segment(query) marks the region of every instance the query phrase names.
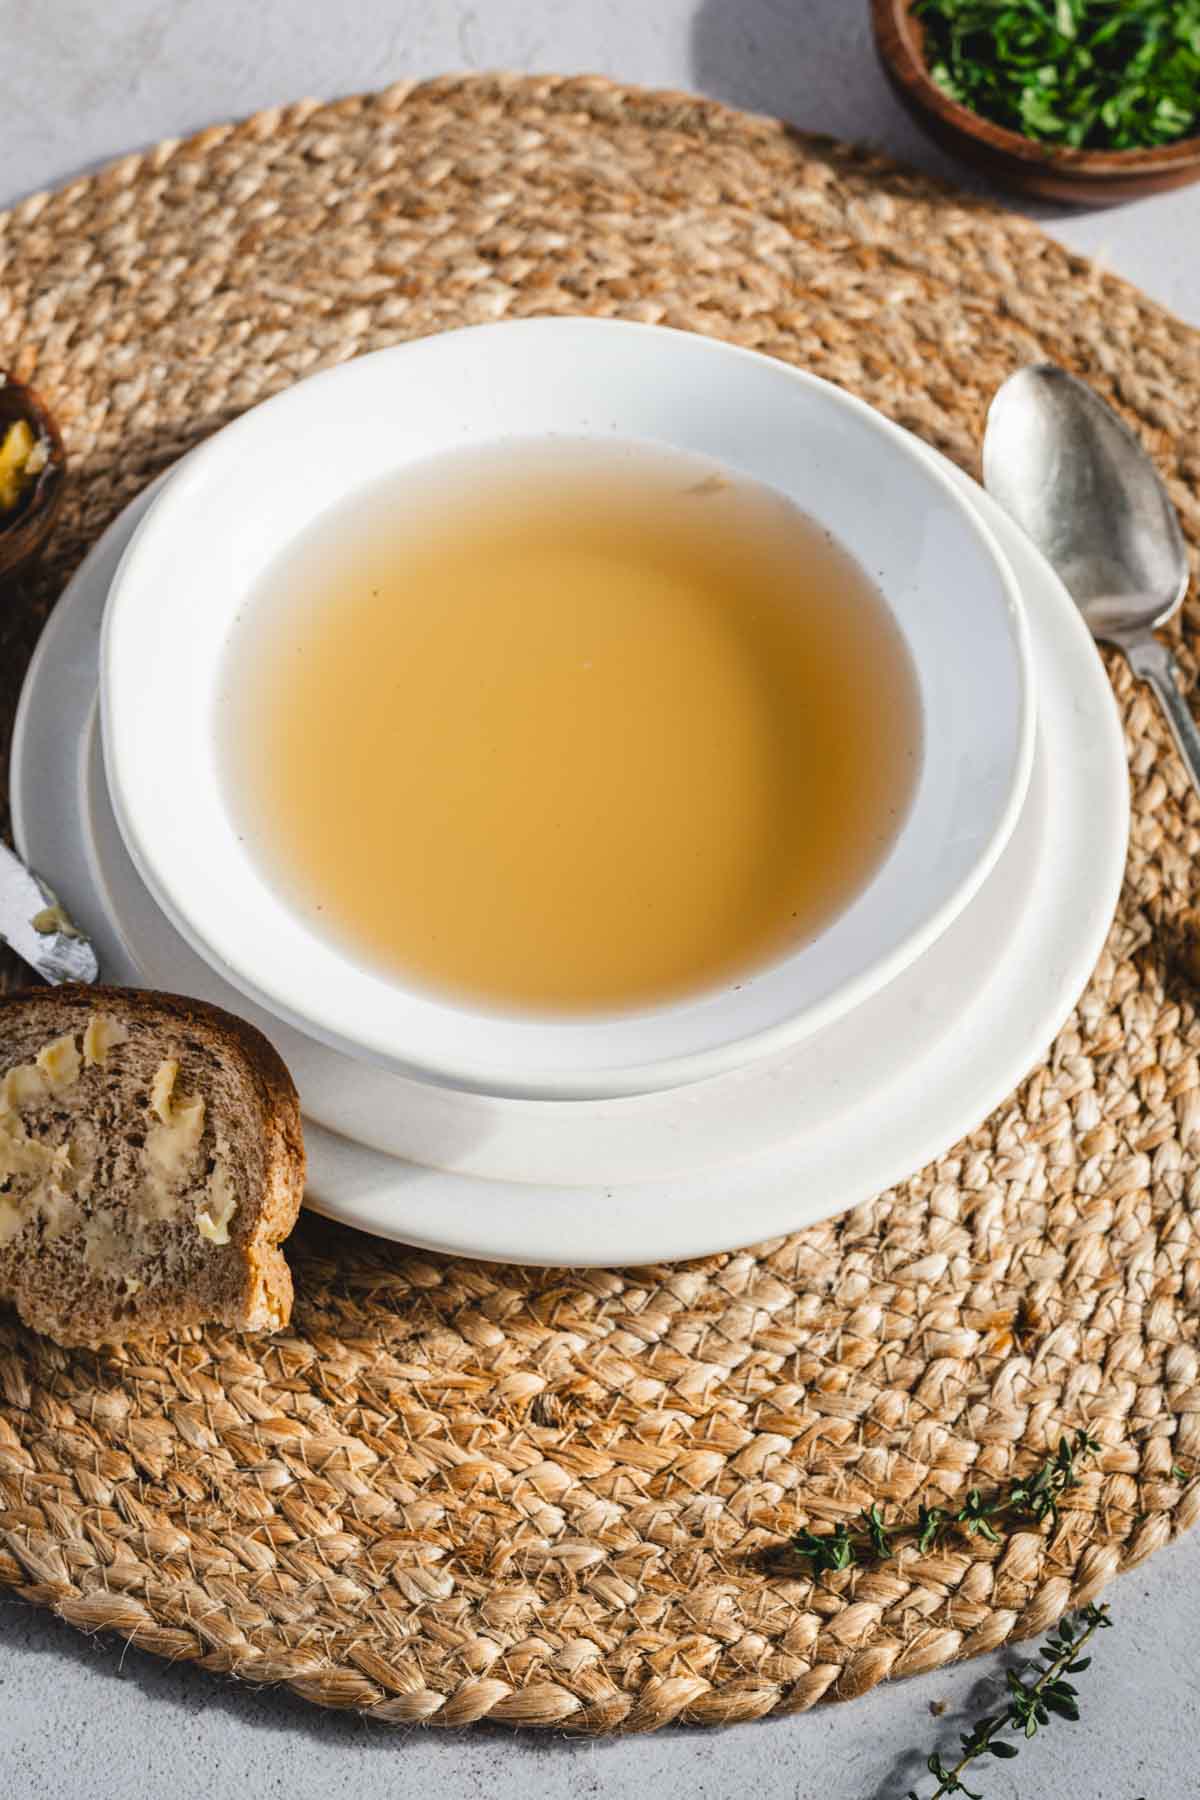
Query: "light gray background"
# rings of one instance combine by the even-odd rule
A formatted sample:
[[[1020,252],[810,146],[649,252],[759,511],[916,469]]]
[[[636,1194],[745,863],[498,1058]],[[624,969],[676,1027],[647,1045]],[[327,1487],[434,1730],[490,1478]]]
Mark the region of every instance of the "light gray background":
[[[600,72],[646,84],[693,88],[833,134],[867,138],[924,167],[956,175],[899,111],[874,64],[863,0],[340,0],[0,0],[0,205],[148,142],[305,95],[330,96],[463,67]],[[923,1754],[937,1738],[952,1751],[962,1712],[1004,1665],[1002,1657],[882,1690],[853,1704],[713,1735],[683,1731],[601,1745],[489,1732],[396,1734],[315,1710],[281,1693],[257,1694],[80,1635],[20,1603],[0,1598],[0,1794],[7,1800],[246,1800],[478,1795],[493,1800],[652,1794],[656,1800],[724,1800],[748,1790],[765,1800],[898,1800],[921,1780]],[[991,1763],[979,1780],[990,1800],[1195,1800],[1200,1794],[1200,1632],[1196,1622],[1200,1545],[1190,1541],[1165,1552],[1111,1591],[1118,1626],[1099,1641],[1094,1667],[1082,1678],[1084,1723],[1059,1726],[1010,1764]],[[1200,187],[1103,213],[1047,215],[1047,228],[1079,250],[1100,258],[1200,325]]]

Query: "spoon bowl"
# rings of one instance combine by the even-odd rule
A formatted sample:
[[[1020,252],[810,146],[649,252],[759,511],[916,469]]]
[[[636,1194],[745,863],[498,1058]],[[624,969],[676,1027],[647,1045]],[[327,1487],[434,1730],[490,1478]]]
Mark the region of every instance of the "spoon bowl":
[[[1126,425],[1086,384],[1054,365],[1035,365],[1018,372],[1002,385],[991,406],[983,452],[985,486],[1035,541],[1062,578],[1096,637],[1116,643],[1166,624],[1182,603],[1190,579],[1187,552],[1175,509],[1153,464]]]
[[[1134,671],[1154,688],[1195,788],[1200,795],[1200,735],[1179,687],[1178,667],[1169,648],[1152,635],[1182,607],[1190,576],[1187,548],[1174,507],[1156,468],[1134,435],[1089,386],[1056,366],[1039,363],[1017,372],[1000,387],[991,405],[983,449],[984,485],[1037,545],[1072,594],[1094,636],[1123,649]]]

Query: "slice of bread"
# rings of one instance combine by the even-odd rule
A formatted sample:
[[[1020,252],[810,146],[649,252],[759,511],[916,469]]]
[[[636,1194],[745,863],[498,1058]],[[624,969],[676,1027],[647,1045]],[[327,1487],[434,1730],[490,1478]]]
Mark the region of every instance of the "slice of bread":
[[[285,1065],[266,1039],[243,1021],[202,1002],[130,990],[63,986],[0,997],[0,1301],[10,1301],[26,1324],[65,1345],[94,1346],[212,1321],[242,1330],[274,1330],[288,1322],[292,1299],[291,1273],[278,1246],[293,1228],[303,1193],[305,1161],[297,1092]]]

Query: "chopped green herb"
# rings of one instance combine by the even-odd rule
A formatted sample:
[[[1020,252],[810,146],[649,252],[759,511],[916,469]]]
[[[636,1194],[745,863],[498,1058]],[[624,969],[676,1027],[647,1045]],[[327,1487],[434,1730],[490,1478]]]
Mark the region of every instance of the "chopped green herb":
[[[953,99],[1001,125],[1038,141],[1079,148],[1134,149],[1161,145],[1200,132],[1200,0],[915,0],[913,11],[924,26],[926,63],[934,80]]]

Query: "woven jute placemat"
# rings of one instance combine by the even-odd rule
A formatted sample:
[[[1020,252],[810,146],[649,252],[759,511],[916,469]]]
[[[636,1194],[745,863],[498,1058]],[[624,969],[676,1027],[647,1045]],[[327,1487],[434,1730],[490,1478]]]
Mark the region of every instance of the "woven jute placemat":
[[[791,1237],[690,1265],[580,1274],[453,1262],[306,1220],[293,1242],[299,1301],[289,1334],[259,1341],[210,1331],[108,1354],[64,1353],[0,1316],[0,1581],[86,1630],[108,1629],[150,1650],[391,1721],[461,1725],[481,1718],[600,1734],[800,1710],[1035,1633],[1193,1522],[1200,1507],[1198,1140],[1200,1089],[1191,901],[1200,814],[1152,707],[1114,662],[1134,778],[1133,850],[1120,913],[1095,980],[1051,1052],[1011,1101],[935,1166],[849,1215]],[[44,612],[85,546],[159,468],[242,409],[311,371],[373,348],[469,321],[576,311],[664,322],[752,345],[843,383],[974,471],[986,403],[1003,376],[1035,356],[1065,363],[1120,406],[1158,460],[1194,543],[1200,539],[1200,339],[1137,293],[1016,219],[863,154],[684,96],[630,91],[602,80],[451,79],[326,106],[306,103],[142,154],[0,217],[0,363],[36,381],[63,421],[75,471],[54,559],[27,604],[0,617],[0,681],[6,717]],[[1054,1525],[812,1577],[765,1573],[760,1554],[803,1525],[822,1530],[875,1501],[897,1518],[972,1488],[995,1492],[1082,1425],[1104,1445]],[[1192,606],[1179,647],[1192,680],[1200,612]]]

